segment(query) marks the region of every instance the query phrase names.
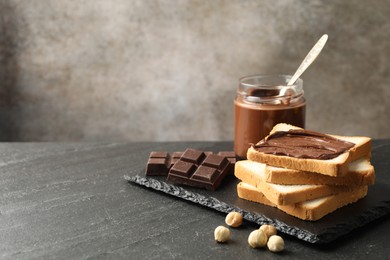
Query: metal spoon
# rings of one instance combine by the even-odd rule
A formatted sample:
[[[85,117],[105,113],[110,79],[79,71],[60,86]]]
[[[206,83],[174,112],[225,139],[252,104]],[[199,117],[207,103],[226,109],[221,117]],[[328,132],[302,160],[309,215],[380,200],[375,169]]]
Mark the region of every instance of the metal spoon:
[[[328,38],[328,34],[324,34],[319,40],[313,47],[302,62],[301,64],[293,76],[289,81],[287,85],[289,86],[294,84],[296,81],[317,57],[325,45]]]

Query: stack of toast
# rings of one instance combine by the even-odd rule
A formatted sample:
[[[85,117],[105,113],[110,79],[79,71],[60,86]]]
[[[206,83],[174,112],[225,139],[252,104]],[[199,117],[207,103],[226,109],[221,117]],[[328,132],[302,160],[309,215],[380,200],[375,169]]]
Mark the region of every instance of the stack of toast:
[[[277,151],[273,152],[273,145],[269,146],[262,150],[253,145],[248,149],[247,160],[238,161],[235,165],[235,176],[242,181],[237,186],[237,193],[240,198],[275,207],[291,215],[304,220],[314,221],[319,219],[343,206],[353,203],[367,195],[369,185],[375,184],[375,171],[370,162],[371,150],[371,139],[367,137],[355,137],[324,135],[326,138],[350,144],[350,147],[331,158],[307,158],[304,151],[309,144],[293,147],[303,154],[295,158],[289,154],[281,154]],[[291,132],[295,130],[302,131],[306,130],[287,124],[277,124],[268,136],[258,144],[263,143],[274,134]],[[305,137],[305,141],[316,143],[316,148],[323,149],[323,144],[317,144],[323,142],[322,137],[316,138]],[[290,145],[286,143],[283,149],[289,151]]]

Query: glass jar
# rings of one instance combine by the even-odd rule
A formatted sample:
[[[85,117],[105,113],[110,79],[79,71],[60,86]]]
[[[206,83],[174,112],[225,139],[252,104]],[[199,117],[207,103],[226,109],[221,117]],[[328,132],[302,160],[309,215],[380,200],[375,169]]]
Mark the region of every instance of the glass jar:
[[[304,128],[305,124],[305,102],[302,79],[298,79],[293,86],[286,86],[291,77],[290,75],[256,75],[244,77],[239,80],[239,84],[236,96],[234,102],[235,119],[234,142],[234,149],[237,156],[242,159],[246,159],[246,154],[250,144],[254,144],[258,142],[268,135],[273,127],[279,123],[285,123]]]

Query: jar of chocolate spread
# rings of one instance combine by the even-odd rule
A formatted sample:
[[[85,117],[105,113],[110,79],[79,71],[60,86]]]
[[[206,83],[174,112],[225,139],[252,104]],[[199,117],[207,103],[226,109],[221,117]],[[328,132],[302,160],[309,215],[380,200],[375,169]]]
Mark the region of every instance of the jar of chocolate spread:
[[[305,102],[302,79],[298,79],[293,86],[286,86],[291,76],[285,75],[256,75],[244,77],[240,79],[236,97],[234,101],[235,119],[234,144],[234,148],[236,155],[240,158],[245,159],[247,151],[251,144],[255,144],[261,140],[270,133],[271,129],[278,123],[285,123],[294,125],[303,128],[305,124]]]

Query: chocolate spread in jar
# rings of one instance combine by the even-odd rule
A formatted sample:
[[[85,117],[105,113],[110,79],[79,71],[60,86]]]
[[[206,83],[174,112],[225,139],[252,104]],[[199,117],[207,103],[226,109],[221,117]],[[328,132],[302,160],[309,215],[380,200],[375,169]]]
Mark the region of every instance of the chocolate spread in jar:
[[[332,137],[328,135],[306,130],[290,130],[288,131],[279,131],[274,133],[253,146],[256,151],[270,154],[288,156],[297,158],[318,159],[325,160],[334,158],[347,151],[356,144]]]
[[[235,146],[234,148],[237,155],[242,158],[245,158],[248,149],[251,143],[255,143],[267,136],[275,125],[279,123],[285,123],[300,127],[304,127],[305,117],[305,108],[304,104],[295,107],[287,106],[270,106],[252,107],[235,101]]]
[[[305,101],[303,94],[302,80],[300,78],[294,86],[285,86],[289,80],[289,76],[250,76],[241,79],[240,83],[234,103],[235,119],[234,144],[234,148],[236,155],[240,158],[245,159],[247,151],[251,144],[258,142],[268,135],[274,126],[279,123],[285,123],[301,127],[305,127]]]

